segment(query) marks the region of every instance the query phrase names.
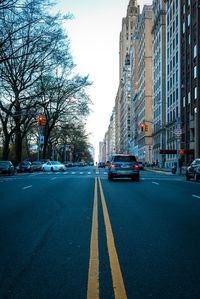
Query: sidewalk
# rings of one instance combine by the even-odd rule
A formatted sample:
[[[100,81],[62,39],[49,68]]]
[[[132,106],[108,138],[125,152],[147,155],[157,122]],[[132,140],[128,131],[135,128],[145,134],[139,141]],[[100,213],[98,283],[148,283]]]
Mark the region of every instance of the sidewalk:
[[[153,172],[157,172],[164,173],[168,175],[181,175],[185,176],[186,172],[186,167],[182,167],[182,171],[181,174],[175,173],[177,174],[172,174],[172,169],[170,168],[164,168],[153,166],[155,167],[145,167],[144,170]]]

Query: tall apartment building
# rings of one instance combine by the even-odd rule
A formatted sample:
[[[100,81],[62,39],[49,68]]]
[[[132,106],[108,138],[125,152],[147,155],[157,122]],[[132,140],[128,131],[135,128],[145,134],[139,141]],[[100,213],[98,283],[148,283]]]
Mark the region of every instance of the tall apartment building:
[[[152,163],[152,33],[151,35],[152,27],[152,5],[144,5],[142,13],[139,18],[138,29],[138,58],[139,56],[138,65],[138,71],[139,69],[138,78],[138,96],[137,94],[138,109],[137,114],[138,124],[145,124],[146,129],[142,131],[139,125],[138,128],[138,156],[139,160],[148,162]]]
[[[110,161],[112,157],[112,156],[115,152],[115,109],[113,109],[112,116],[111,114],[110,121],[108,129],[108,144],[106,156],[106,161]]]
[[[120,82],[117,93],[115,100],[114,112],[115,114],[115,124],[114,122],[115,128],[115,137],[114,148],[116,153],[119,153],[120,151],[120,107],[122,92],[122,82]]]
[[[130,54],[130,50],[132,38],[133,33],[135,29],[135,25],[137,22],[138,17],[139,13],[139,7],[137,3],[137,0],[130,0],[127,8],[127,12],[126,16],[122,20],[122,29],[120,33],[119,46],[119,79],[120,81],[123,77],[123,72],[126,58],[127,54]]]
[[[130,87],[131,83],[130,76],[130,57],[128,53],[126,56],[123,74],[123,82],[122,95],[120,103],[120,151],[124,153],[129,153],[130,151],[130,112],[131,98]]]
[[[136,156],[138,156],[138,126],[139,128],[138,119],[138,100],[137,102],[138,96],[137,98],[138,92],[138,38],[137,25],[132,39],[132,43],[130,51],[130,59],[131,79],[131,84],[130,88],[131,96],[130,117],[130,153]]]
[[[118,132],[119,136],[118,135],[119,145],[118,152],[126,152],[126,153],[130,152],[130,108],[131,102],[130,87],[131,83],[130,70],[130,51],[133,33],[135,29],[135,26],[137,22],[139,13],[139,7],[137,4],[137,0],[130,0],[127,9],[127,13],[126,17],[122,19],[122,29],[120,33],[119,58],[119,66],[120,64],[119,73],[119,79],[120,79],[118,95],[117,99],[119,102],[115,104],[118,108],[117,112],[119,117],[116,117]]]
[[[166,5],[164,0],[153,0],[153,12],[152,19],[153,17],[152,38],[152,59],[153,57],[152,66],[153,78],[152,82],[153,86],[152,105],[152,110],[153,132],[152,136],[153,138],[153,148],[152,146],[153,161],[158,161],[160,165],[164,166],[166,158],[165,159],[165,155],[160,152],[166,153]]]
[[[181,23],[181,57],[180,61],[181,69],[181,117],[181,127],[182,131],[181,148],[183,151],[183,160],[186,164],[190,162],[195,158],[200,156],[200,2],[197,0],[184,0],[180,1]]]
[[[99,143],[99,150],[98,161],[105,161],[106,157],[106,154],[105,143],[106,142],[102,141],[100,142]]]
[[[167,95],[166,102],[166,146],[168,153],[165,155],[166,159],[166,166],[172,167],[173,163],[177,161],[179,157],[180,143],[180,131],[181,127],[180,110],[180,0],[167,0],[166,3],[166,40],[166,46],[167,50],[166,57],[166,97]]]

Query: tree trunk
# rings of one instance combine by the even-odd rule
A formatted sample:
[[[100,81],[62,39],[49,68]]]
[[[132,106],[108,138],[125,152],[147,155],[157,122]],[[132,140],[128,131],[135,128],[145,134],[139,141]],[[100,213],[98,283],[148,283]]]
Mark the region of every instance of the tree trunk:
[[[22,139],[20,130],[17,129],[16,132],[15,147],[15,159],[17,163],[21,162],[22,154]]]
[[[9,148],[10,136],[8,135],[6,136],[5,137],[4,143],[3,145],[3,149],[2,160],[8,160],[9,154],[10,149]]]

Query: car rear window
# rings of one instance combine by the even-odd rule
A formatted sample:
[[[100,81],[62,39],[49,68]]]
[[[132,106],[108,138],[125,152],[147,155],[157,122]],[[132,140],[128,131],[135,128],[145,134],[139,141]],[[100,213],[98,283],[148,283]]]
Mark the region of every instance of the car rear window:
[[[125,155],[117,155],[119,156],[114,156],[113,159],[114,162],[136,162],[136,158],[135,156]]]

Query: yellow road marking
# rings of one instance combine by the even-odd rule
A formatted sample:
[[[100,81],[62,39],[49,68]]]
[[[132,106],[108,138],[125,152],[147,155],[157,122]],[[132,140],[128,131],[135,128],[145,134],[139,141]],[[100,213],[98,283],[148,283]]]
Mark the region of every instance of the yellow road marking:
[[[90,258],[89,265],[88,282],[87,295],[87,299],[99,299],[99,258],[98,237],[98,205],[97,184],[97,178],[95,178],[94,197],[93,213],[92,224],[92,229],[90,245]]]
[[[115,296],[115,299],[127,299],[126,291],[125,288],[121,271],[117,253],[114,241],[113,232],[112,234],[112,229],[107,208],[103,190],[100,178],[99,176],[98,179],[100,190],[101,199],[103,211],[105,225],[106,229],[106,233],[108,250],[109,257],[111,270],[113,285],[114,292]]]

